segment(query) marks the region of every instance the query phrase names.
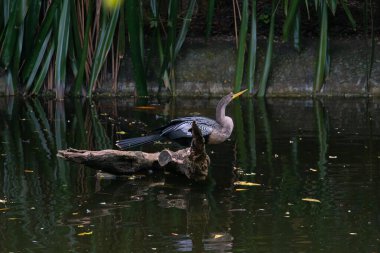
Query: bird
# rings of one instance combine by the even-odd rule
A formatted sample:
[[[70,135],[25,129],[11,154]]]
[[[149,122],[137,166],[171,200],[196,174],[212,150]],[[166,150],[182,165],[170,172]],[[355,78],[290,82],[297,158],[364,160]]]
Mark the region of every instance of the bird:
[[[248,90],[246,89],[235,94],[231,92],[219,101],[216,108],[216,120],[201,116],[191,116],[178,118],[171,121],[166,125],[157,129],[150,135],[120,140],[115,143],[118,148],[123,150],[139,146],[161,140],[166,138],[185,145],[190,143],[192,138],[192,131],[191,133],[192,122],[195,121],[205,139],[205,144],[218,144],[223,142],[230,137],[234,126],[233,119],[225,115],[226,106],[234,99],[238,97]]]

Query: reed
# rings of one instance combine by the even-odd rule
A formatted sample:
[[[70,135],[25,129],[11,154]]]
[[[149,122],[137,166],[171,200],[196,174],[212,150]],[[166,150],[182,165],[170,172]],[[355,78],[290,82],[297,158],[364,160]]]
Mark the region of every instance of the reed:
[[[202,5],[205,9],[205,34],[206,40],[210,38],[213,27],[213,22],[219,2],[211,0],[206,4],[197,6],[196,0],[184,2],[172,0],[164,1],[150,0],[149,2],[128,0],[124,1],[92,0],[70,0],[66,1],[54,0],[2,0],[0,6],[0,74],[5,75],[7,83],[6,89],[7,95],[21,94],[33,96],[50,89],[54,90],[58,99],[62,99],[69,90],[73,96],[91,96],[107,75],[112,77],[113,91],[117,91],[118,76],[122,59],[132,60],[133,75],[136,85],[136,96],[148,96],[147,74],[158,68],[156,77],[172,95],[176,95],[175,74],[176,61],[189,32],[194,14]],[[339,7],[343,10],[354,30],[360,28],[350,10],[351,1],[343,0],[273,0],[270,18],[265,59],[261,73],[256,73],[257,37],[261,13],[257,13],[257,6],[267,6],[268,2],[253,0],[233,0],[235,19],[235,25],[232,29],[239,31],[237,48],[236,71],[232,88],[236,91],[241,89],[243,78],[245,74],[249,91],[253,94],[255,75],[260,75],[258,96],[265,96],[267,83],[270,76],[274,51],[276,19],[278,25],[282,25],[282,33],[284,41],[291,41],[297,51],[301,51],[301,30],[306,23],[303,18],[307,15],[308,19],[314,16],[309,13],[315,9],[320,22],[319,41],[315,63],[313,94],[317,95],[323,86],[330,67],[329,40],[329,19],[333,18]],[[370,34],[368,39],[367,90],[375,59],[375,34],[374,19],[375,1],[365,0],[363,4],[364,30]],[[277,9],[282,6],[284,18],[278,14]],[[158,57],[158,66],[153,66],[156,62],[150,60]]]
[[[238,43],[238,50],[236,64],[235,76],[234,85],[234,92],[237,92],[241,90],[244,68],[245,55],[246,47],[246,41],[248,26],[248,0],[243,0],[242,14],[242,18],[240,26],[239,36]]]

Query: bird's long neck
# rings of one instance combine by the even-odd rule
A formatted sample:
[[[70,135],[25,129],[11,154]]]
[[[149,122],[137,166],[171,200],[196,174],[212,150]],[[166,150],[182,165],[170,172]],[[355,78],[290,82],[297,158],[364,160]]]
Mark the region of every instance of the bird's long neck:
[[[225,114],[225,110],[228,103],[227,104],[224,98],[220,100],[216,108],[216,120],[222,127],[224,124]]]

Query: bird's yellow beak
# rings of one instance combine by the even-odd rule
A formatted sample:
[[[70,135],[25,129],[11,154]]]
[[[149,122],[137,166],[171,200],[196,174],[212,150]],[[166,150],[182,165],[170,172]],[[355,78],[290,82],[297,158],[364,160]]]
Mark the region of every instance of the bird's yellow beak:
[[[238,97],[247,91],[249,89],[246,89],[244,90],[234,94],[233,95],[232,99],[234,99]]]

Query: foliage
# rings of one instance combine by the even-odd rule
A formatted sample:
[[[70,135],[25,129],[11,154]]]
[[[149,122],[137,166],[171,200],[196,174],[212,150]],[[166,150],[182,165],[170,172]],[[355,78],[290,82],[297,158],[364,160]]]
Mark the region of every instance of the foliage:
[[[147,74],[150,69],[157,69],[156,77],[172,95],[176,95],[175,76],[175,62],[187,35],[195,11],[200,7],[205,7],[205,20],[206,40],[211,36],[213,22],[219,2],[213,0],[209,0],[207,5],[197,5],[201,1],[191,0],[185,2],[170,0],[164,1],[152,0],[148,1],[74,0],[63,1],[57,0],[2,0],[0,6],[0,75],[5,74],[7,82],[7,95],[19,93],[26,95],[35,95],[47,90],[55,90],[57,99],[62,99],[67,91],[76,96],[86,95],[90,97],[108,73],[112,74],[113,90],[117,92],[117,81],[121,60],[128,56],[132,62],[133,77],[136,83],[137,96],[148,96]],[[236,74],[233,85],[235,91],[240,90],[244,82],[244,72],[249,91],[253,94],[257,74],[260,79],[259,86],[255,88],[260,96],[265,96],[267,82],[270,75],[277,20],[283,20],[282,33],[284,41],[291,40],[296,50],[300,51],[302,47],[300,38],[302,21],[302,15],[306,13],[310,20],[310,12],[314,9],[320,24],[319,45],[315,64],[314,87],[314,95],[321,91],[325,78],[329,72],[329,20],[340,7],[347,16],[347,22],[356,30],[357,25],[347,0],[271,0],[271,12],[263,10],[258,11],[257,6],[267,6],[268,2],[253,0],[231,0],[234,7],[236,34],[239,29],[236,68]],[[370,78],[374,57],[374,48],[373,1],[367,0],[363,4],[366,29],[371,35],[368,58],[367,77]],[[265,60],[261,73],[256,73],[257,41],[258,23],[269,24],[269,32]],[[151,61],[155,53],[159,64]],[[239,22],[240,10],[241,5],[241,22]]]

